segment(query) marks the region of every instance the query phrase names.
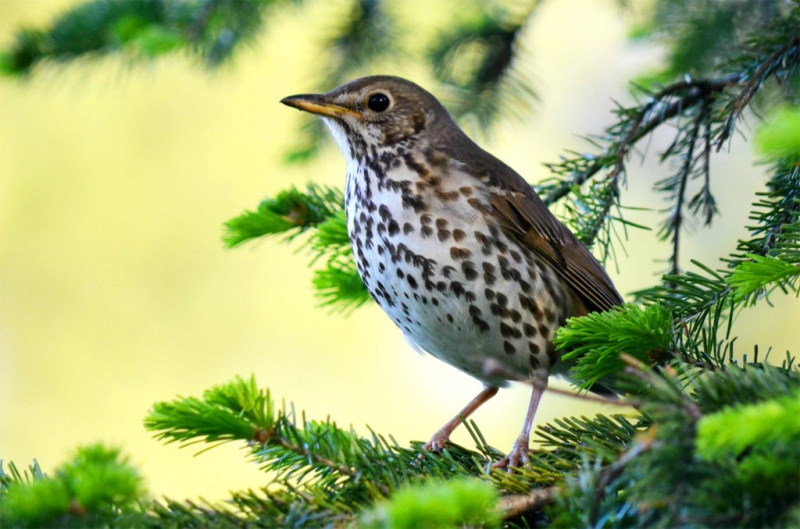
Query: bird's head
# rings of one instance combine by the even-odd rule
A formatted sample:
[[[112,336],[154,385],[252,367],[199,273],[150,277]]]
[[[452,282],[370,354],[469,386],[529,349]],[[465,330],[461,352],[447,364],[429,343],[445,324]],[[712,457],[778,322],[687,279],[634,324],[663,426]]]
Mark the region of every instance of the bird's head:
[[[318,115],[322,118],[331,131],[344,156],[356,157],[371,146],[379,148],[397,144],[418,136],[438,121],[444,119],[451,121],[446,111],[433,95],[412,82],[397,77],[383,76],[373,76],[354,80],[323,94],[305,94],[290,96],[280,100],[283,104]]]

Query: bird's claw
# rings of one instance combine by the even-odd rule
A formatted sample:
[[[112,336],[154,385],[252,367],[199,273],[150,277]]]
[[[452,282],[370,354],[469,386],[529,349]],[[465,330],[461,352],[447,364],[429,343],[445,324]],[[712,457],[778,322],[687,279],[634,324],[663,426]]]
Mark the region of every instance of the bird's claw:
[[[449,434],[440,430],[436,432],[431,436],[430,440],[421,447],[423,452],[431,452],[436,454],[440,454],[449,440]],[[424,454],[420,454],[417,458],[419,462],[424,459]]]
[[[440,430],[434,433],[431,437],[429,441],[422,446],[423,450],[428,452],[441,453],[449,439],[449,434]]]
[[[491,465],[492,468],[504,468],[509,469],[522,467],[529,462],[529,440],[524,438],[518,438],[514,443],[513,447],[506,456]]]

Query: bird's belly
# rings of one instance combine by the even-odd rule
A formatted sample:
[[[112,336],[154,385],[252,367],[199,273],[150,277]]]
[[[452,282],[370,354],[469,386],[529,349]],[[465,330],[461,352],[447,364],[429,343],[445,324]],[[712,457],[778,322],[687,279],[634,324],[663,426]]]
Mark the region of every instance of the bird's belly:
[[[384,311],[417,347],[491,385],[503,385],[506,381],[545,377],[557,360],[551,341],[555,330],[569,315],[568,296],[554,272],[485,218],[462,206],[429,204],[424,213],[401,207],[399,195],[376,195],[373,210],[348,200],[348,228],[358,271],[366,287]]]

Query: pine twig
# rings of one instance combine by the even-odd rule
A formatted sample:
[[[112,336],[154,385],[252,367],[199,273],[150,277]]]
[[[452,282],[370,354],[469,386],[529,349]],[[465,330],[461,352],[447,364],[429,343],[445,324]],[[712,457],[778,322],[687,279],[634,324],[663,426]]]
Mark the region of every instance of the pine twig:
[[[527,494],[518,494],[506,496],[500,499],[498,506],[503,513],[502,516],[504,520],[508,520],[529,513],[536,511],[553,502],[558,492],[558,488],[554,486],[534,490]]]

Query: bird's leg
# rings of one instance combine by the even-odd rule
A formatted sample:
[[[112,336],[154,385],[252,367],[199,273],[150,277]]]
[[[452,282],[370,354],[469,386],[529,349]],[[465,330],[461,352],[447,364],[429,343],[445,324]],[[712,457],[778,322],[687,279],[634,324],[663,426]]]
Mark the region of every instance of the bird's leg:
[[[529,461],[529,447],[530,435],[535,415],[541,398],[547,386],[547,378],[542,381],[534,380],[530,402],[520,435],[515,441],[511,450],[506,456],[492,465],[495,468],[505,468],[520,467]]]
[[[432,451],[438,453],[443,449],[445,444],[449,439],[451,434],[461,422],[467,418],[483,404],[498,393],[498,387],[486,387],[473,399],[454,417],[436,432],[432,436],[430,440],[421,448],[426,451]]]

